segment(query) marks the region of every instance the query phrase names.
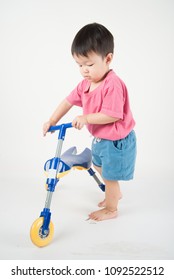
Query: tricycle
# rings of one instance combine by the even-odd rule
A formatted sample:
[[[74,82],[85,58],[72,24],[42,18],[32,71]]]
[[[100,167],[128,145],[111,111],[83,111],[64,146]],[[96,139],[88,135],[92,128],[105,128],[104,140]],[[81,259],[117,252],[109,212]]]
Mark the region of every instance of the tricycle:
[[[50,127],[49,132],[53,132],[58,131],[58,138],[56,151],[54,157],[46,161],[44,168],[45,172],[47,176],[46,181],[46,187],[47,193],[44,207],[40,214],[40,217],[35,220],[32,225],[30,231],[30,236],[31,240],[35,245],[39,247],[43,247],[47,245],[52,241],[54,233],[54,226],[51,220],[51,214],[50,209],[52,198],[53,193],[57,184],[61,178],[69,173],[71,169],[85,170],[92,176],[99,187],[104,193],[105,189],[105,186],[100,180],[97,176],[92,168],[92,157],[90,148],[85,148],[84,151],[77,155],[77,148],[74,146],[70,148],[61,155],[62,150],[63,142],[64,141],[67,129],[72,128],[72,123],[66,123],[64,124],[58,125]]]

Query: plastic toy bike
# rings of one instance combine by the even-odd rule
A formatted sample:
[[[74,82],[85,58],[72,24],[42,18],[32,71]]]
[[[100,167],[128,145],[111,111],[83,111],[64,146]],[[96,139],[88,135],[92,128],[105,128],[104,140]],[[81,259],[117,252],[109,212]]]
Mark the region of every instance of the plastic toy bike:
[[[55,191],[55,188],[60,178],[67,174],[73,167],[79,170],[87,170],[88,172],[94,179],[103,192],[105,189],[105,185],[100,181],[91,167],[92,161],[91,154],[91,150],[87,148],[80,154],[77,154],[77,150],[76,147],[72,147],[65,152],[61,156],[62,147],[66,132],[67,129],[72,127],[72,123],[60,124],[62,125],[54,126],[50,127],[49,132],[59,130],[58,137],[57,147],[55,157],[45,162],[44,169],[47,174],[46,184],[47,190],[47,194],[45,202],[45,206],[40,214],[40,217],[34,221],[31,227],[30,232],[30,237],[32,241],[36,246],[41,247],[48,245],[52,241],[54,233],[54,228],[53,224],[51,220],[51,214],[50,209],[53,192]]]

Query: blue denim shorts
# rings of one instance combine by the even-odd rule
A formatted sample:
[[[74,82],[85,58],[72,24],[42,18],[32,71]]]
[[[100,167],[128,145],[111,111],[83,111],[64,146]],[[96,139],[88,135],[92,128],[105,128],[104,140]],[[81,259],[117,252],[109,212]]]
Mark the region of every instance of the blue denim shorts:
[[[97,166],[102,168],[102,177],[107,180],[129,180],[133,179],[134,171],[135,167],[136,153],[136,135],[133,129],[125,138],[118,140],[114,141],[103,139],[98,138],[94,138],[92,144],[92,160],[93,164]]]

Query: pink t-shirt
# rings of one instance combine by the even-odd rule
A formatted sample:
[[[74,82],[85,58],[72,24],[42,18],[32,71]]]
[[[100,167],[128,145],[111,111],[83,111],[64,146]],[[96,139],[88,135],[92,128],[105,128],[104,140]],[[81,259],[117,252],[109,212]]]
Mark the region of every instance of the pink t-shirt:
[[[96,113],[100,112],[106,115],[121,119],[116,122],[102,125],[100,124],[88,124],[87,127],[90,133],[95,137],[111,140],[116,140],[121,139],[125,137],[130,133],[133,128],[135,124],[132,114],[130,109],[129,100],[127,89],[123,81],[117,76],[113,70],[110,70],[107,75],[98,87],[92,91],[89,92],[90,87],[90,83],[87,79],[82,80],[66,99],[67,99],[70,104],[82,107],[83,109],[83,114],[87,114]]]

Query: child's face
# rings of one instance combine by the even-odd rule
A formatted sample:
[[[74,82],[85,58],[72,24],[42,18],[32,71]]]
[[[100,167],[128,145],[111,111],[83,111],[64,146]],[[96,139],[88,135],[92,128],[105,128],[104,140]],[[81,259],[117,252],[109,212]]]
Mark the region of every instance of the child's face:
[[[73,57],[80,68],[80,71],[83,77],[88,80],[92,82],[92,83],[96,83],[100,82],[109,69],[109,65],[112,59],[112,54],[110,53],[105,57],[104,58],[100,55],[97,54],[93,52],[92,52],[88,54],[88,57],[84,56],[78,56],[74,54]]]

